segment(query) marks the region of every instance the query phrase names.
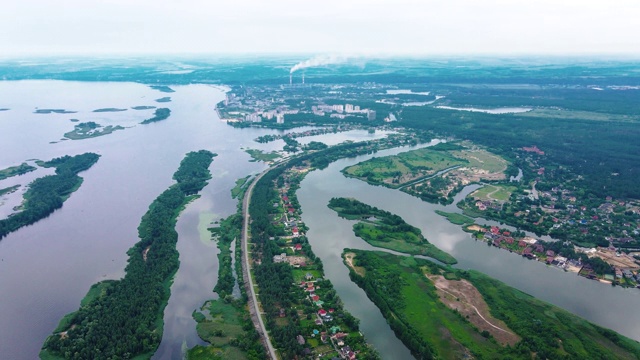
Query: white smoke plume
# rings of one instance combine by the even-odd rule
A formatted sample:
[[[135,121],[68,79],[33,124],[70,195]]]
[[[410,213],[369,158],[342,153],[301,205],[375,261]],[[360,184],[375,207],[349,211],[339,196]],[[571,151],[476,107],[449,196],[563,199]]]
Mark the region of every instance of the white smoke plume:
[[[290,69],[290,73],[293,73],[298,70],[308,68],[321,66],[335,64],[339,64],[347,62],[351,58],[347,56],[333,55],[324,55],[322,56],[317,56],[308,60],[303,61],[295,65]]]

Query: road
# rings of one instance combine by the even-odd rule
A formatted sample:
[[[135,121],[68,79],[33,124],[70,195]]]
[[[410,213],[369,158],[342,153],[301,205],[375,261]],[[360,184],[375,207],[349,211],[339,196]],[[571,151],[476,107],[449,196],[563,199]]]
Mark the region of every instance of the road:
[[[248,291],[250,294],[250,301],[252,305],[250,303],[250,311],[256,316],[252,316],[255,326],[259,328],[260,335],[267,347],[271,359],[275,360],[279,358],[276,355],[275,350],[272,344],[261,316],[257,298],[254,290],[254,286],[250,271],[250,267],[248,245],[249,217],[249,207],[253,189],[255,185],[271,168],[259,174],[251,184],[245,193],[242,205],[243,221],[242,241],[243,251],[242,255],[243,259],[243,275],[245,283],[245,287],[248,283]],[[257,318],[258,321],[257,325],[255,319]]]

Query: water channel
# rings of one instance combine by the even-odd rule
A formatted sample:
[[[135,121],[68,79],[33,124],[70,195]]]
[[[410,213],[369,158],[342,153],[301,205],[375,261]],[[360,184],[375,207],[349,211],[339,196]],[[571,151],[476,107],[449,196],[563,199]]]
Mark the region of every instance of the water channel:
[[[173,183],[171,177],[187,151],[207,149],[218,154],[210,168],[213,177],[198,199],[190,204],[181,215],[177,224],[180,265],[165,314],[164,337],[154,359],[181,359],[183,349],[199,343],[191,313],[208,299],[216,297],[212,291],[217,277],[217,250],[206,229],[211,222],[234,213],[237,202],[229,195],[236,179],[260,172],[266,165],[252,162],[242,148],[253,148],[268,151],[283,148],[282,140],[258,145],[253,138],[279,132],[265,129],[234,129],[219,121],[213,106],[225,96],[221,89],[204,85],[175,86],[176,93],[165,94],[141,84],[46,81],[0,82],[0,108],[10,108],[0,114],[0,168],[16,165],[30,159],[48,160],[55,157],[93,151],[102,156],[91,169],[80,174],[85,179],[82,185],[61,208],[45,219],[10,234],[0,241],[0,347],[3,359],[35,359],[44,341],[64,315],[77,309],[81,299],[96,281],[122,278],[127,258],[126,251],[138,240],[137,227],[152,200]],[[387,359],[408,358],[408,351],[395,337],[377,309],[348,278],[348,272],[339,257],[344,247],[373,249],[352,234],[352,222],[340,219],[326,206],[331,196],[351,196],[402,216],[412,225],[420,227],[429,240],[458,259],[460,267],[478,269],[513,286],[636,339],[640,338],[640,314],[634,311],[614,312],[608,308],[634,309],[640,298],[637,291],[612,288],[533,262],[473,240],[456,226],[432,212],[436,209],[454,209],[426,203],[396,190],[371,186],[358,180],[345,178],[338,171],[371,155],[338,161],[324,170],[312,172],[302,183],[299,195],[314,251],[323,259],[327,275],[334,283],[348,310],[362,320],[362,332]],[[72,119],[128,127],[110,135],[78,141],[60,141],[62,134],[73,129]],[[173,101],[161,105],[172,110],[170,119],[145,126],[136,125],[153,114],[153,110],[135,111],[132,106],[160,106],[153,100],[170,95]],[[381,132],[373,134],[361,130],[301,139],[302,143],[313,140],[333,144],[347,139],[366,140],[387,135]],[[18,184],[25,186],[36,176],[45,175],[42,170],[0,181],[0,188]],[[66,114],[33,114],[36,108],[66,109],[77,112]],[[130,110],[114,113],[94,113],[95,108],[128,108]],[[1,206],[0,216],[6,216],[16,202],[12,200]],[[375,154],[379,156],[408,150],[394,149]]]
[[[327,276],[333,283],[346,308],[361,320],[361,330],[386,359],[407,359],[407,350],[394,336],[378,310],[361,289],[357,288],[349,279],[347,267],[342,263],[341,254],[344,248],[373,249],[366,242],[354,236],[352,226],[354,222],[340,218],[326,206],[332,197],[352,197],[369,204],[399,215],[412,225],[420,228],[430,242],[453,255],[458,261],[457,268],[478,270],[516,288],[603,326],[610,328],[636,340],[640,340],[640,313],[632,311],[640,301],[640,292],[636,289],[621,289],[583,278],[543,264],[473,240],[469,234],[462,231],[460,226],[449,223],[445,218],[435,214],[434,210],[458,211],[454,204],[477,187],[473,185],[465,188],[452,205],[445,206],[427,203],[400,191],[378,186],[373,186],[356,179],[344,177],[339,170],[370,158],[394,154],[408,149],[383,150],[373,155],[366,155],[337,161],[324,170],[311,172],[302,182],[297,195],[303,211],[302,218],[309,228],[308,236],[315,253],[322,259]],[[630,311],[613,311],[626,308]]]
[[[260,172],[266,167],[263,163],[252,162],[244,149],[253,148],[268,151],[282,149],[283,140],[261,145],[252,140],[258,136],[283,132],[263,129],[235,129],[220,121],[214,110],[215,104],[225,97],[222,89],[206,85],[172,86],[174,93],[162,93],[142,84],[124,83],[49,81],[0,81],[0,107],[11,109],[0,113],[0,170],[33,159],[48,159],[91,151],[101,155],[100,160],[89,170],[81,173],[84,182],[62,207],[47,218],[10,234],[0,241],[0,347],[3,359],[35,359],[44,341],[64,315],[77,309],[82,298],[94,282],[122,277],[127,258],[126,251],[138,241],[137,228],[150,203],[174,181],[170,179],[187,151],[207,149],[218,154],[210,168],[213,177],[201,193],[201,197],[187,206],[177,222],[180,269],[173,280],[172,295],[166,308],[163,339],[154,359],[180,359],[184,346],[191,347],[200,343],[191,314],[207,300],[216,297],[212,291],[217,279],[217,248],[206,229],[212,222],[235,212],[237,201],[229,195],[236,179]],[[75,141],[59,141],[64,133],[72,130],[75,123],[71,119],[96,122],[102,125],[121,125],[127,128],[105,136]],[[0,216],[6,217],[19,202],[16,198],[35,177],[51,173],[50,169],[39,169],[34,172],[0,181],[0,188],[22,184],[16,193],[1,196]],[[348,138],[365,140],[383,137],[386,133],[369,134],[364,129],[301,139],[303,143],[312,140],[336,143]],[[167,120],[143,126],[137,123],[152,116],[154,110],[132,110],[134,106],[168,107],[173,111]],[[35,114],[35,109],[65,109],[74,113]],[[92,112],[102,108],[129,109],[121,112]],[[159,104],[154,100],[170,95],[172,102]]]

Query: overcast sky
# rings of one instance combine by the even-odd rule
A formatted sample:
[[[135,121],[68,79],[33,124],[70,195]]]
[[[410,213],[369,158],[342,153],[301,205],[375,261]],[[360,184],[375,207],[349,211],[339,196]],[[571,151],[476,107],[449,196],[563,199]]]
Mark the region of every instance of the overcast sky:
[[[233,53],[306,53],[434,55],[449,54],[621,54],[640,55],[640,0],[579,1],[569,0],[327,0],[314,1],[294,0],[229,0],[13,0],[3,2],[0,13],[0,56],[75,54],[131,54],[160,53],[175,54],[198,53],[222,54]]]

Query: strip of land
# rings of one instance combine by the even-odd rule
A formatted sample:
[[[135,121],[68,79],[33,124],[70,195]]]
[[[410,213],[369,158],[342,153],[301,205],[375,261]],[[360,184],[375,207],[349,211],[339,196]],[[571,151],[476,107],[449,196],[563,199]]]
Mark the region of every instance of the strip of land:
[[[162,338],[164,309],[169,299],[172,280],[179,266],[178,253],[176,249],[177,235],[175,228],[176,219],[188,202],[196,198],[199,191],[206,185],[210,175],[208,168],[215,155],[208,151],[188,152],[173,177],[177,181],[155,199],[142,219],[138,229],[140,240],[128,251],[129,259],[124,278],[120,280],[100,283],[95,286],[104,290],[84,301],[78,311],[66,316],[44,343],[41,356],[50,359],[65,358],[72,354],[77,358],[90,359],[139,358],[149,358],[156,350]]]

